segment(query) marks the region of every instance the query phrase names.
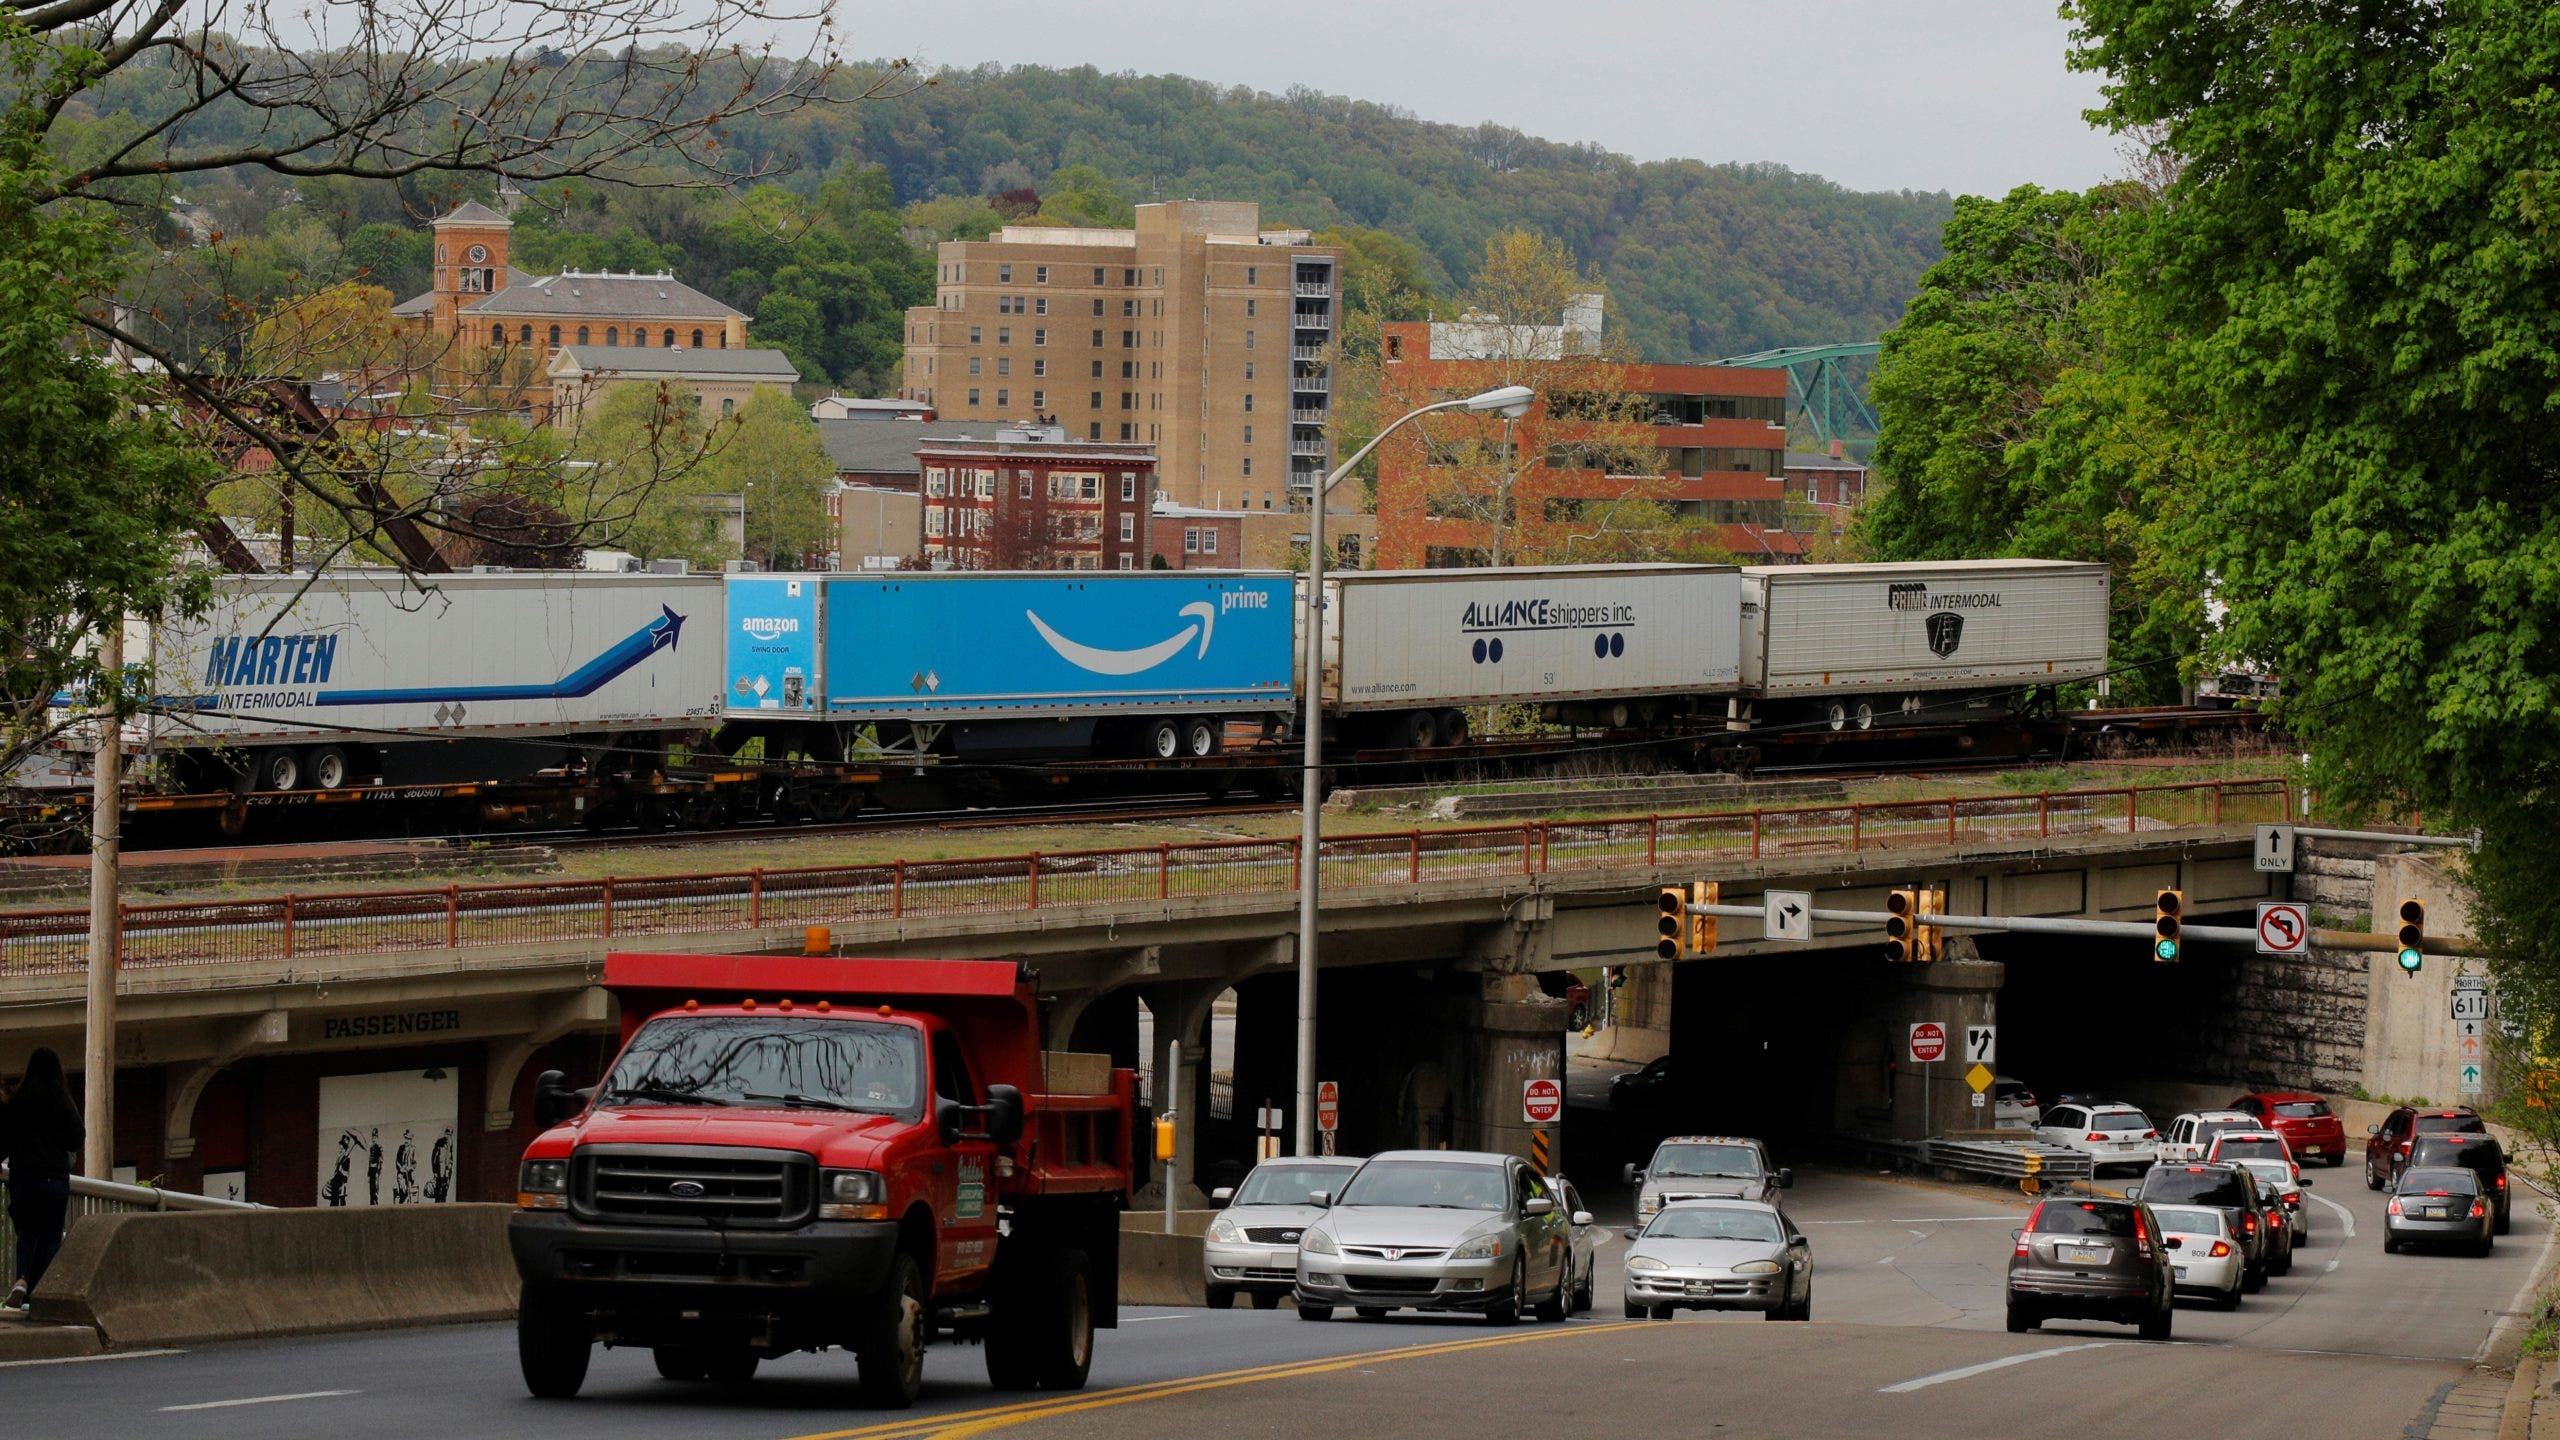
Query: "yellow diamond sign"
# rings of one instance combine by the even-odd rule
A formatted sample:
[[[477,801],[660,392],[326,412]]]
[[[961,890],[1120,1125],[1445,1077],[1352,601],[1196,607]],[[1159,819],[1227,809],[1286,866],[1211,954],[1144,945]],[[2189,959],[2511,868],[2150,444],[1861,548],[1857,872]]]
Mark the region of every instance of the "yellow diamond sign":
[[[1983,1064],[1977,1063],[1966,1073],[1965,1078],[1973,1090],[1977,1093],[1986,1092],[1996,1079],[1993,1071]]]

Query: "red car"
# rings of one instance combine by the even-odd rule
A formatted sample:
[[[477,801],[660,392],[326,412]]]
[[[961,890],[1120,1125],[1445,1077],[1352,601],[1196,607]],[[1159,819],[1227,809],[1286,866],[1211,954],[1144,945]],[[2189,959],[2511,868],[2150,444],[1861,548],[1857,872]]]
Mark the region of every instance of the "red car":
[[[2257,1116],[2265,1127],[2282,1136],[2299,1160],[2306,1164],[2315,1161],[2332,1168],[2342,1166],[2346,1156],[2346,1138],[2342,1123],[2320,1096],[2306,1092],[2269,1091],[2240,1096],[2227,1107]]]
[[[2405,1165],[2416,1135],[2487,1134],[2486,1122],[2469,1106],[2418,1108],[2403,1106],[2392,1110],[2380,1125],[2368,1127],[2370,1135],[2366,1148],[2366,1177],[2369,1189],[2380,1190],[2394,1184]]]

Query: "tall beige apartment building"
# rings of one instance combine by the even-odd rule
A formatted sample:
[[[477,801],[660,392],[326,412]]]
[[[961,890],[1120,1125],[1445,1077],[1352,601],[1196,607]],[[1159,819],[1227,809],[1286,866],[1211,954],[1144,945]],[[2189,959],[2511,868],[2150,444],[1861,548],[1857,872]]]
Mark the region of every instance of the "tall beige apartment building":
[[[1328,468],[1340,249],[1312,244],[1305,230],[1262,230],[1256,203],[1195,201],[1139,205],[1133,230],[1007,226],[987,242],[948,241],[939,247],[937,303],[907,311],[903,398],[929,402],[942,423],[1052,420],[1078,439],[1153,445],[1159,491],[1179,505],[1280,511],[1302,502]]]

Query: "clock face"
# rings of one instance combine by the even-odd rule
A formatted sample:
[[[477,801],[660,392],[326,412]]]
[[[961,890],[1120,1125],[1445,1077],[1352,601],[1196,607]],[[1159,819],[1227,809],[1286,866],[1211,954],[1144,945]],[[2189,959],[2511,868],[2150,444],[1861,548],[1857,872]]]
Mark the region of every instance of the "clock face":
[[[476,244],[469,247],[468,254],[469,259],[475,263],[483,262],[487,259],[488,251],[484,245]]]

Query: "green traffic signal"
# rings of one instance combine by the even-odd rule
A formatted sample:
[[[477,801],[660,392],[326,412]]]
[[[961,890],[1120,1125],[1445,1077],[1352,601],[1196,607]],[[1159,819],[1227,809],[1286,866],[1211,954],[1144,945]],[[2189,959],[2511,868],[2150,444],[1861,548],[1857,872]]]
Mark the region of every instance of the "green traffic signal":
[[[2155,943],[2155,956],[2162,961],[2174,961],[2178,958],[2179,946],[2176,940],[2164,938]]]
[[[2404,947],[2398,951],[2396,957],[2398,965],[2405,973],[2413,975],[2419,972],[2423,963],[2422,951],[2414,947]]]

